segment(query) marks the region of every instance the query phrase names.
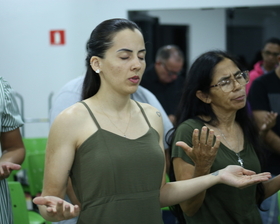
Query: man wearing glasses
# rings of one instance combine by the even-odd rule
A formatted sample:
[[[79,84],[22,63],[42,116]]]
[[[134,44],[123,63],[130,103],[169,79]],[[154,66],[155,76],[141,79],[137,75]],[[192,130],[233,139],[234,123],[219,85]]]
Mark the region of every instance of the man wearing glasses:
[[[184,77],[182,74],[182,71],[184,63],[184,57],[183,53],[178,46],[172,45],[167,45],[162,47],[157,51],[156,58],[156,62],[147,68],[144,74],[140,85],[146,88],[152,92],[157,98],[163,107],[165,111],[168,115],[172,123],[174,123],[175,116],[174,115],[180,99],[182,87],[183,87]]]
[[[254,69],[250,71],[250,80],[246,87],[246,91],[248,95],[248,93],[252,83],[254,80],[262,75],[272,71],[276,68],[277,64],[278,64],[277,57],[280,53],[280,39],[276,38],[271,38],[266,41],[264,46],[261,52],[262,58],[262,60],[257,62],[254,66]]]

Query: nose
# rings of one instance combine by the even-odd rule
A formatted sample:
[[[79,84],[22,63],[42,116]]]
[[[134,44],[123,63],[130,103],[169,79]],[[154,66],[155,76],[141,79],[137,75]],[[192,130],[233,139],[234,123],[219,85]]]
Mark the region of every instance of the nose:
[[[243,87],[242,86],[234,77],[233,82],[234,80],[233,85],[233,91],[238,90]]]
[[[138,57],[134,59],[133,62],[132,68],[133,70],[135,69],[139,70],[137,69],[141,69],[142,66],[142,62],[141,61]]]

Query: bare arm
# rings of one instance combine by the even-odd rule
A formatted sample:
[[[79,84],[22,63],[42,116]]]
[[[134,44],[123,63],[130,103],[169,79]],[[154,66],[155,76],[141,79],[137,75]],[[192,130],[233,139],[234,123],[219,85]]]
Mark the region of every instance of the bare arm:
[[[169,206],[180,203],[189,199],[210,187],[216,184],[226,184],[233,187],[242,188],[267,180],[271,177],[270,173],[266,173],[256,174],[252,171],[244,169],[241,166],[231,165],[223,169],[215,172],[216,173],[206,175],[188,180],[167,183],[161,188],[160,195],[160,201],[162,207]]]
[[[2,132],[1,135],[1,140],[2,156],[0,159],[0,180],[9,177],[10,174],[12,170],[18,170],[22,167],[19,165],[23,162],[25,155],[25,150],[19,128],[16,129],[8,132]]]
[[[265,182],[263,182],[265,195],[265,198],[267,198],[276,193],[280,190],[280,175],[277,176]]]
[[[68,109],[59,115],[55,120],[50,130],[46,151],[45,168],[43,189],[41,197],[38,197],[33,200],[35,204],[39,205],[39,209],[42,216],[49,221],[58,221],[73,218],[79,214],[79,205],[73,205],[63,200],[67,189],[69,174],[74,158],[78,142],[78,133],[81,132],[79,124],[82,123],[80,120],[78,115],[71,113]]]
[[[211,167],[215,159],[220,142],[218,137],[216,142],[212,148],[214,137],[214,131],[210,130],[209,136],[207,140],[207,128],[203,126],[201,133],[201,137],[199,140],[199,130],[197,129],[194,130],[192,140],[194,146],[193,149],[186,144],[179,143],[178,145],[184,149],[185,147],[185,152],[191,157],[195,164],[195,166],[185,162],[182,158],[174,158],[173,160],[174,172],[177,180],[187,180],[205,175],[210,173]],[[205,197],[206,191],[202,191],[202,192],[187,200],[181,203],[180,205],[183,211],[189,216],[191,216],[195,214],[201,206],[203,202]],[[200,144],[200,142],[206,142],[206,144]],[[190,150],[193,153],[189,153]]]
[[[160,202],[162,207],[170,206],[176,204],[185,202],[190,199],[204,191],[215,184],[222,183],[239,188],[248,186],[259,182],[268,180],[272,176],[268,173],[256,174],[252,171],[246,170],[239,166],[229,166],[223,170],[217,171],[214,175],[210,174],[186,180],[179,181],[167,183],[163,180],[161,189],[160,190]],[[212,129],[207,140],[206,139],[207,133],[207,129],[205,126],[202,130],[201,136],[199,139],[199,131],[196,129],[193,134],[193,140],[194,146],[193,148],[189,147],[186,143],[182,142],[177,142],[176,144],[184,149],[184,150],[195,162],[198,168],[202,173],[202,169],[204,163],[205,168],[204,172],[209,172],[211,166],[216,155],[220,143],[220,139],[219,135],[213,147],[212,148],[213,143],[214,133]],[[204,144],[200,144],[200,141],[204,142]],[[210,151],[210,154],[206,151]],[[201,206],[201,202],[199,206]]]
[[[196,167],[189,164],[184,161],[180,158],[174,158],[173,160],[174,170],[177,182],[178,181],[185,180],[189,180],[196,177],[202,176],[208,174],[210,170],[196,168]],[[203,191],[185,201],[180,203],[180,206],[184,213],[185,213],[189,216],[190,216],[194,215],[201,206],[204,200],[206,192],[206,190]]]

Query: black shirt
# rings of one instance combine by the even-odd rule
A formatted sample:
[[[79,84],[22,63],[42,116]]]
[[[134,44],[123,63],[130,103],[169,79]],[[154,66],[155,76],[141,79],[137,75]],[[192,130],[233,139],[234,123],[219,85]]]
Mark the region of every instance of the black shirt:
[[[154,64],[152,64],[145,71],[141,82],[140,85],[146,88],[152,92],[157,98],[161,104],[167,114],[167,115],[174,114],[176,110],[180,100],[182,92],[184,81],[184,77],[179,75],[177,79],[174,81],[170,83],[165,84],[160,82],[158,76],[157,76]]]

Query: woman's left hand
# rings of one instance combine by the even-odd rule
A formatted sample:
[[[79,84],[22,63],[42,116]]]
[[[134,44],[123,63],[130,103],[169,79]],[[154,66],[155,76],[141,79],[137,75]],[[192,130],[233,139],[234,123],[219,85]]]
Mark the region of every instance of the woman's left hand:
[[[201,167],[205,169],[210,169],[215,159],[220,143],[220,136],[218,135],[214,144],[213,145],[214,139],[214,132],[211,128],[210,130],[207,138],[207,132],[208,130],[206,126],[203,126],[199,137],[199,131],[198,129],[194,129],[192,139],[193,147],[188,146],[185,142],[180,141],[176,143],[176,145],[181,147],[185,152],[193,161],[194,162],[196,167]]]

